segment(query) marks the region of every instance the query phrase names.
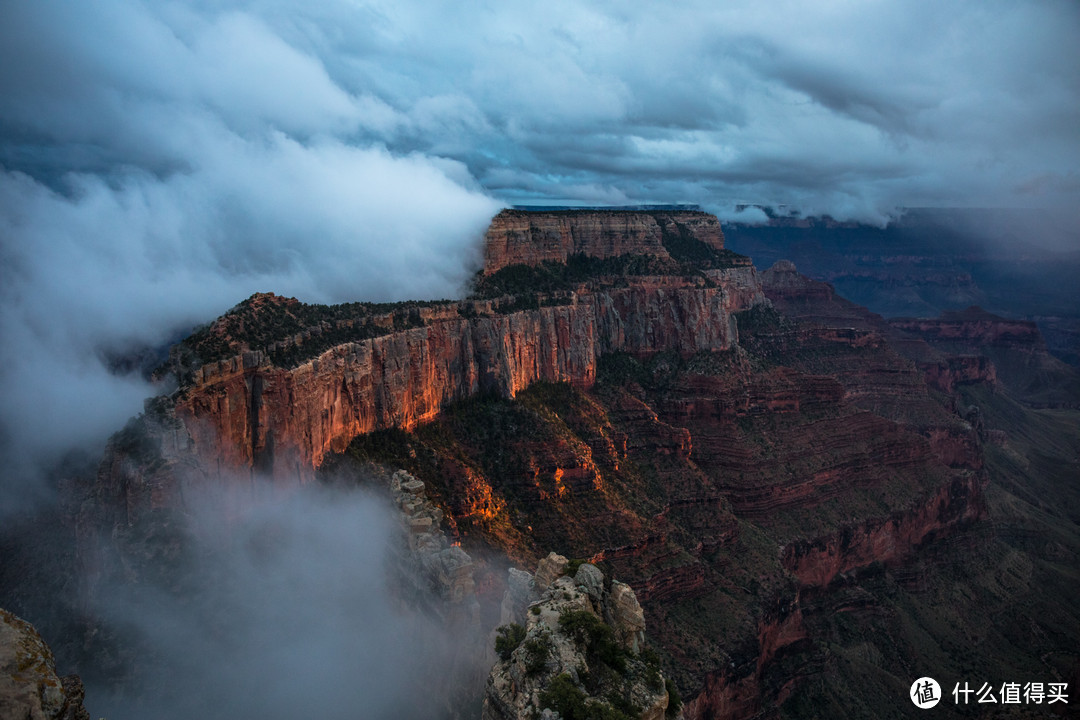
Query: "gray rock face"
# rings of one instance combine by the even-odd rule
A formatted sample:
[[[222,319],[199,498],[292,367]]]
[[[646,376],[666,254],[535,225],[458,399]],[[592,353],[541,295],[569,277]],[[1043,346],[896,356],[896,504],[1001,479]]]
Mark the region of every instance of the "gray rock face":
[[[465,551],[449,542],[440,528],[444,513],[427,498],[424,483],[403,470],[399,470],[391,477],[390,488],[393,500],[402,513],[402,522],[407,535],[411,558],[418,571],[418,579],[447,603],[446,613],[454,620],[474,625],[478,622],[479,604],[476,598],[473,561]]]
[[[81,680],[76,676],[57,677],[51,651],[34,627],[11,613],[0,609],[0,718],[16,720],[90,720],[83,704],[84,691]]]
[[[567,559],[553,553],[539,562],[535,577],[519,570],[511,570],[503,605],[503,618],[523,625],[521,642],[504,658],[496,662],[487,680],[482,720],[533,720],[537,718],[559,719],[559,699],[549,691],[554,683],[563,689],[563,695],[576,694],[587,705],[608,706],[612,697],[628,699],[639,711],[635,718],[658,720],[664,718],[669,700],[660,669],[639,655],[644,639],[644,616],[630,586],[616,582],[605,592],[603,572],[591,564],[582,564],[572,578],[565,574]],[[612,649],[611,638],[616,641],[619,649]]]
[[[644,642],[645,626],[644,613],[632,589],[626,584],[616,581],[612,585],[607,605],[612,617],[611,623],[615,631],[617,639],[621,645],[635,653],[639,652]]]
[[[575,584],[587,594],[592,599],[597,602],[602,601],[603,589],[603,574],[596,566],[586,563],[580,566],[574,578]]]
[[[500,625],[507,625],[512,623],[525,624],[525,614],[528,606],[539,598],[532,575],[525,571],[515,568],[511,568],[508,573],[508,585],[501,606]]]
[[[562,575],[568,564],[568,559],[565,557],[552,552],[538,564],[534,579],[538,590],[542,592],[548,588],[555,579]]]
[[[398,565],[400,588],[404,601],[422,608],[432,618],[439,618],[454,639],[452,650],[442,655],[439,666],[428,666],[431,676],[425,680],[425,688],[432,697],[441,698],[451,708],[476,707],[484,688],[486,666],[492,656],[491,646],[481,628],[479,604],[474,576],[475,565],[468,553],[450,541],[442,529],[443,513],[427,496],[425,484],[404,470],[397,470],[390,479],[389,486],[392,498],[400,513],[403,551]]]

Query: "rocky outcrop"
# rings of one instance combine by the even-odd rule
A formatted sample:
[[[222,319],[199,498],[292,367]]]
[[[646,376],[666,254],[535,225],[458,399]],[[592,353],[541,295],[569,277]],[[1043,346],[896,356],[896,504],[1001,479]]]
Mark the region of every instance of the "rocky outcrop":
[[[448,617],[451,621],[476,626],[479,618],[479,605],[476,595],[473,560],[461,547],[450,542],[442,530],[443,512],[427,498],[424,483],[400,469],[391,476],[390,490],[393,501],[402,513],[402,523],[411,557],[411,576],[418,586],[412,596],[440,600],[439,607],[434,608],[437,614]]]
[[[661,211],[639,212],[615,211],[572,211],[532,212],[516,210],[504,210],[495,217],[484,238],[484,272],[490,274],[504,267],[517,264],[536,265],[546,261],[565,263],[571,255],[579,254],[597,258],[609,258],[624,255],[646,255],[666,259],[672,258],[664,238],[692,239],[716,250],[724,249],[723,234],[716,216],[696,211]]]
[[[59,677],[56,673],[52,652],[32,625],[0,608],[0,717],[23,720],[89,720],[89,715],[83,706],[84,689],[81,680],[75,675]]]
[[[627,717],[637,720],[662,720],[669,706],[669,693],[654,657],[644,654],[645,615],[632,589],[623,583],[607,580],[596,566],[586,563],[579,565],[572,576],[567,573],[569,563],[565,557],[552,553],[540,561],[534,576],[512,569],[504,607],[504,617],[521,618],[524,622],[501,626],[495,648],[501,655],[489,674],[483,707],[483,720],[519,720],[542,718],[598,716]]]
[[[920,368],[925,372],[926,380],[930,386],[945,393],[953,393],[959,385],[986,384],[992,386],[997,383],[996,367],[989,358],[979,355],[947,356],[938,362],[920,363]]]
[[[768,289],[770,296],[777,299],[802,301],[811,299],[830,304],[836,297],[833,287],[827,283],[812,280],[798,273],[795,264],[788,260],[780,260],[761,273],[763,283]]]

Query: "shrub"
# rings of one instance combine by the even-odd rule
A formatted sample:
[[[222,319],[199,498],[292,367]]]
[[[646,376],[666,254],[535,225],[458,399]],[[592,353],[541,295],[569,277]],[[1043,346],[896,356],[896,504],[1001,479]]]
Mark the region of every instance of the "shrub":
[[[677,716],[682,707],[681,696],[675,683],[669,677],[665,682],[666,689],[668,693],[669,699],[666,715],[673,718]]]
[[[557,711],[564,720],[630,720],[630,716],[606,703],[598,701],[588,702],[586,693],[576,686],[569,674],[563,673],[553,679],[547,688],[539,696],[540,707]]]
[[[566,567],[563,572],[563,574],[572,578],[575,577],[577,572],[581,565],[585,564],[588,560],[577,558],[569,560]]]
[[[525,671],[527,675],[532,676],[540,674],[545,668],[551,651],[550,642],[547,637],[537,637],[524,642],[523,648],[525,656]]]
[[[515,623],[498,627],[494,648],[502,660],[508,660],[514,651],[520,646],[524,639],[526,634],[525,628],[519,624]]]
[[[554,678],[546,689],[540,693],[539,698],[541,709],[547,708],[557,711],[564,720],[575,720],[585,717],[585,693],[573,683],[572,677],[568,673],[563,673]]]
[[[586,656],[591,664],[596,661],[603,663],[620,674],[626,674],[628,652],[620,647],[616,641],[613,630],[593,613],[587,610],[577,611],[564,611],[559,618],[560,627],[577,642],[585,645]]]
[[[660,664],[660,660],[659,656],[653,648],[649,645],[643,645],[639,653],[639,658],[648,666],[658,668]]]

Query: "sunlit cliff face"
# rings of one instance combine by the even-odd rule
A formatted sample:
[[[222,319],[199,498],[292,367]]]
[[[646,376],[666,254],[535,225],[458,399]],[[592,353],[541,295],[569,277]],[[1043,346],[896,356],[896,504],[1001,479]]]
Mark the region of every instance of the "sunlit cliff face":
[[[964,2],[945,10],[930,3],[830,4],[780,8],[750,2],[627,11],[562,2],[543,10],[507,6],[497,11],[331,2],[314,7],[225,7],[194,2],[132,2],[75,6],[57,3],[7,4],[0,15],[0,197],[0,330],[6,340],[0,353],[0,449],[9,468],[3,509],[36,494],[31,472],[59,446],[98,444],[154,391],[123,368],[257,291],[272,291],[310,301],[375,300],[454,296],[479,264],[479,236],[500,205],[517,202],[580,203],[696,202],[731,215],[737,202],[784,204],[798,211],[881,223],[903,205],[1076,206],[1077,32],[1080,17],[1073,5]]]

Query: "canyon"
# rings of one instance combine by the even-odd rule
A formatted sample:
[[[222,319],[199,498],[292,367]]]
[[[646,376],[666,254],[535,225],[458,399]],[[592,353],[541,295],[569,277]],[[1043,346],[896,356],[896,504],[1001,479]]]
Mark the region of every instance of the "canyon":
[[[484,238],[485,263],[467,300],[393,305],[312,306],[267,293],[255,295],[175,347],[158,375],[177,378],[176,391],[147,401],[146,411],[113,437],[95,474],[71,480],[71,518],[90,597],[121,574],[138,577],[169,561],[181,541],[170,533],[192,495],[209,491],[222,505],[242,506],[259,487],[281,492],[318,482],[348,483],[397,469],[394,501],[408,515],[412,546],[426,543],[426,527],[448,526],[430,561],[457,623],[506,624],[505,602],[516,582],[505,566],[535,567],[552,552],[622,583],[640,603],[650,651],[685,699],[686,718],[793,717],[839,711],[849,688],[860,717],[902,701],[913,665],[938,673],[987,672],[1005,655],[1014,668],[1046,667],[1066,677],[1079,666],[1068,649],[1079,625],[1076,610],[1060,607],[1070,576],[1042,553],[1051,546],[1065,565],[1078,553],[1075,482],[1062,482],[1076,462],[1074,372],[1050,356],[1036,326],[973,309],[930,319],[883,319],[781,261],[763,271],[728,250],[717,218],[697,211],[508,211],[498,214]],[[988,626],[996,654],[974,656],[937,645],[916,628],[948,625],[937,601],[964,582],[980,603],[1009,581],[985,560],[996,552],[1029,579],[1023,588],[998,593]],[[1001,607],[1015,609],[1042,629],[1030,644],[1002,632]],[[1032,467],[1046,474],[1046,507],[1030,499]],[[660,696],[644,694],[651,718],[664,714]],[[1031,603],[1035,576],[1055,590]],[[575,580],[558,586],[585,608]],[[1039,437],[1016,431],[1019,426],[1039,427]],[[955,633],[972,630],[972,622],[956,621]],[[591,608],[603,616],[607,595]]]

